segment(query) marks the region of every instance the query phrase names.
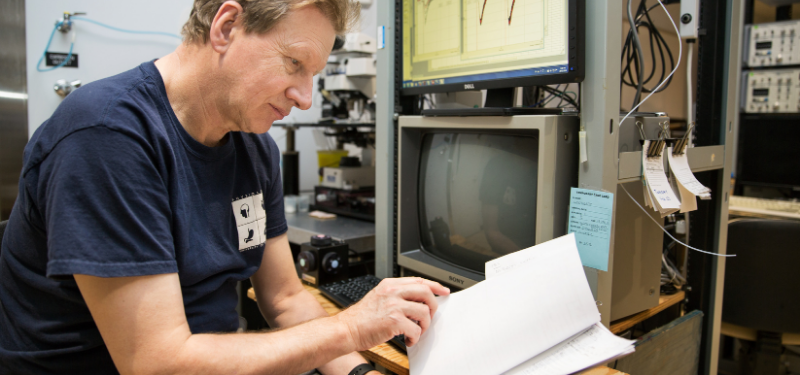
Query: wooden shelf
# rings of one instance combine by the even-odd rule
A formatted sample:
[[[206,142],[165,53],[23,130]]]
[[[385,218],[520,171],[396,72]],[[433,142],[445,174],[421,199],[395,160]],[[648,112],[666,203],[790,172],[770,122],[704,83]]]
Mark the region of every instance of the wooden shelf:
[[[731,323],[721,322],[721,333],[724,335],[749,341],[757,341],[757,330],[732,324]],[[782,333],[782,345],[800,345],[800,334],[794,333]]]
[[[684,300],[685,298],[685,291],[679,291],[672,295],[664,295],[660,296],[658,305],[654,307],[636,314],[612,322],[609,328],[612,333],[618,334],[631,328],[635,325]]]

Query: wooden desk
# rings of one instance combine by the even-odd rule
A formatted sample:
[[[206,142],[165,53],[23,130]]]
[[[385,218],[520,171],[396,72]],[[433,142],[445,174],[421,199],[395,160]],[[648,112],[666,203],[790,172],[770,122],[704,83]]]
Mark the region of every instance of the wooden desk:
[[[398,375],[409,375],[409,362],[406,353],[401,351],[392,345],[387,343],[383,343],[366,351],[360,352],[365,358],[377,364]],[[339,307],[321,294],[317,288],[304,284],[304,286],[320,303],[325,310],[331,315],[335,315],[341,311]],[[578,375],[628,375],[604,366],[598,366],[579,373]],[[253,288],[250,288],[247,293],[249,298],[256,300]]]

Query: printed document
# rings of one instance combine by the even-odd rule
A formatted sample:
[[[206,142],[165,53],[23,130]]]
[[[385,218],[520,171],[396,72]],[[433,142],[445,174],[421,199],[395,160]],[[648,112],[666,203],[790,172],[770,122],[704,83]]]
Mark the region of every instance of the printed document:
[[[584,273],[573,233],[486,263],[487,279],[468,289],[442,297],[437,297],[439,308],[433,319],[430,327],[421,337],[419,342],[408,350],[411,375],[452,373],[465,374],[501,374],[511,371],[515,374],[558,374],[548,370],[559,368],[560,358],[567,356],[567,361],[586,368],[626,352],[615,350],[618,341],[610,342],[596,326],[601,320]],[[557,353],[551,360],[538,356],[553,350]],[[596,350],[615,352],[608,356],[598,354]]]

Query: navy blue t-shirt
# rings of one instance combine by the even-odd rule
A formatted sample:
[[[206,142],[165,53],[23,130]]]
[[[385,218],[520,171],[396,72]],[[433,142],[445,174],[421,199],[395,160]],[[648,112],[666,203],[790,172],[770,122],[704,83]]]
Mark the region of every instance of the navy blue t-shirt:
[[[116,277],[178,273],[187,320],[193,333],[234,331],[238,328],[236,283],[253,275],[260,265],[266,239],[286,233],[277,145],[268,134],[257,135],[231,131],[222,147],[208,147],[196,141],[185,130],[171,109],[160,73],[151,61],[127,72],[89,84],[70,94],[52,115],[35,133],[26,147],[18,195],[2,243],[0,254],[0,373],[117,373],[116,369],[72,275],[83,274],[104,277]]]

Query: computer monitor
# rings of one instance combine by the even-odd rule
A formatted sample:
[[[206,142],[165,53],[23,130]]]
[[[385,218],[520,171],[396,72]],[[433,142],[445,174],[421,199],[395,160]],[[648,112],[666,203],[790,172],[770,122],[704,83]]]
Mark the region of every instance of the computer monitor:
[[[452,286],[464,288],[483,280],[485,262],[566,234],[568,202],[571,187],[578,186],[578,118],[574,116],[540,116],[483,117],[434,117],[404,116],[399,119],[398,204],[398,263],[406,274],[422,275]]]
[[[775,114],[760,115],[744,114],[741,119],[739,127],[737,155],[737,168],[735,176],[738,194],[744,194],[744,187],[767,188],[783,190],[787,198],[796,198],[800,189],[800,149],[793,143],[800,138],[800,128],[795,117],[791,115]]]
[[[402,91],[403,95],[470,90],[507,88],[562,83],[582,82],[584,76],[585,32],[585,0],[403,0],[402,33]]]

